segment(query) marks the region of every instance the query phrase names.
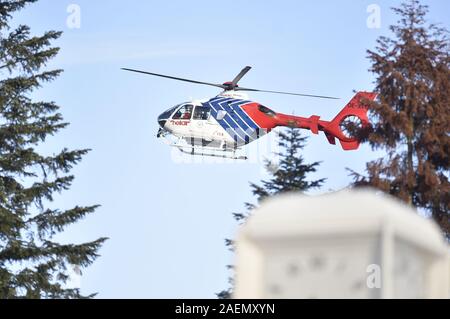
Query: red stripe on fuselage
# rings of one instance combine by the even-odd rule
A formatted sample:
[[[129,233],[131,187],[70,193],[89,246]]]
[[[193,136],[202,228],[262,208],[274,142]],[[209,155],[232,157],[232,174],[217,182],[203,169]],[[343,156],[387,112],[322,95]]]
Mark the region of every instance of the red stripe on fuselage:
[[[253,121],[260,127],[269,131],[279,126],[293,127],[307,129],[311,130],[314,134],[318,134],[319,131],[325,126],[329,124],[329,122],[321,121],[319,116],[313,116],[309,118],[287,115],[279,113],[272,115],[261,112],[259,109],[260,104],[256,103],[253,103],[242,106],[242,108]]]

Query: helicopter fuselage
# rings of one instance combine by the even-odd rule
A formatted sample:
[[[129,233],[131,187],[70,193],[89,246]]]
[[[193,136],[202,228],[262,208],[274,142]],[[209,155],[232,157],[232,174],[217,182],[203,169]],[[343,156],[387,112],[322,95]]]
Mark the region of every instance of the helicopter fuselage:
[[[157,119],[164,133],[168,133],[185,140],[189,144],[205,146],[224,149],[233,149],[241,147],[254,141],[270,132],[270,128],[261,127],[254,119],[250,117],[246,111],[250,108],[258,109],[259,104],[247,100],[234,97],[220,95],[208,101],[195,101],[183,103],[163,114]]]
[[[370,125],[367,115],[370,101],[375,101],[377,94],[368,92],[359,92],[332,121],[322,121],[320,116],[314,115],[308,118],[277,113],[265,106],[249,100],[245,92],[258,92],[334,100],[338,98],[329,96],[273,91],[242,87],[237,85],[252,68],[248,65],[232,80],[222,84],[195,80],[150,72],[134,69],[122,68],[126,71],[179,81],[219,88],[223,90],[221,94],[207,101],[195,101],[178,105],[168,110],[159,116],[158,121],[160,127],[158,137],[174,137],[178,141],[170,142],[171,146],[177,147],[180,151],[194,155],[203,155],[216,156],[216,154],[205,154],[205,149],[212,150],[235,151],[241,147],[257,140],[275,128],[281,126],[310,130],[314,134],[324,133],[329,143],[335,145],[337,139],[344,150],[355,150],[359,148],[361,138],[354,133]],[[186,145],[191,150],[186,152]]]
[[[360,121],[359,125],[368,125],[367,108],[362,103],[362,99],[374,99],[375,95],[371,93],[359,92],[333,121],[322,121],[319,116],[312,116],[308,118],[294,116],[278,113],[259,103],[247,100],[242,94],[236,95],[226,92],[207,101],[194,101],[181,104],[165,112],[159,116],[158,121],[161,127],[159,136],[169,134],[184,140],[190,145],[194,146],[209,147],[226,150],[236,149],[253,142],[265,135],[278,126],[292,127],[309,130],[318,135],[320,131],[324,132],[330,144],[335,144],[337,137],[345,151],[359,148],[359,141],[346,132],[342,125],[349,117]]]

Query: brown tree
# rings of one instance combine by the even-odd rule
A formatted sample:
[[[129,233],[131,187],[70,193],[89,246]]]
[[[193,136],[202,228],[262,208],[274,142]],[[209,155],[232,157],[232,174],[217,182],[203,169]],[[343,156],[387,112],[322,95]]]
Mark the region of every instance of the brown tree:
[[[376,75],[376,90],[379,95],[378,101],[372,104],[371,114],[373,126],[367,140],[373,149],[381,149],[387,152],[385,157],[368,163],[365,176],[352,172],[354,179],[353,186],[371,186],[390,194],[417,208],[428,212],[438,223],[448,238],[450,238],[449,207],[450,203],[449,166],[449,130],[450,112],[448,95],[450,87],[449,58],[449,49],[450,45],[447,30],[427,22],[428,7],[420,4],[419,0],[409,0],[393,10],[400,18],[396,25],[391,26],[392,38],[379,37],[375,51],[368,51],[368,56],[372,63],[371,71]]]

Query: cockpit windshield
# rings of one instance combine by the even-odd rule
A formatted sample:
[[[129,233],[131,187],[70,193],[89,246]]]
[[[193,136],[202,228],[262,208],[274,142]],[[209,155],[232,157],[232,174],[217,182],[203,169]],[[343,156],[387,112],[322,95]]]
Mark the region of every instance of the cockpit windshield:
[[[192,116],[193,109],[193,105],[189,104],[185,104],[175,112],[175,113],[172,117],[172,119],[177,120],[190,120]]]
[[[185,103],[181,104],[180,104],[173,107],[166,111],[160,115],[160,119],[165,120],[169,119],[172,115],[180,106],[184,104]]]

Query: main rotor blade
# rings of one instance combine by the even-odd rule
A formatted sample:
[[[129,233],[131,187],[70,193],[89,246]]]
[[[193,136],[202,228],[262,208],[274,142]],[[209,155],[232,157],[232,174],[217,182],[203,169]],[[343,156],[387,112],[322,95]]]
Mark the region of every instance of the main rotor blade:
[[[336,100],[340,99],[340,98],[325,96],[314,95],[297,93],[282,92],[276,91],[261,90],[255,89],[246,88],[240,87],[236,87],[235,90],[238,91],[260,92],[265,93],[271,93],[276,94],[289,95],[298,96],[315,98],[328,99],[332,99]]]
[[[132,69],[124,68],[120,68],[123,70],[138,73],[155,76],[174,80],[187,82],[191,83],[204,85],[216,87],[223,89],[226,89],[227,87],[221,84],[217,84],[187,79],[170,76],[161,74],[154,73],[143,71]]]
[[[238,83],[252,68],[253,67],[247,66],[240,72],[232,82],[234,88],[235,87],[236,87]]]

